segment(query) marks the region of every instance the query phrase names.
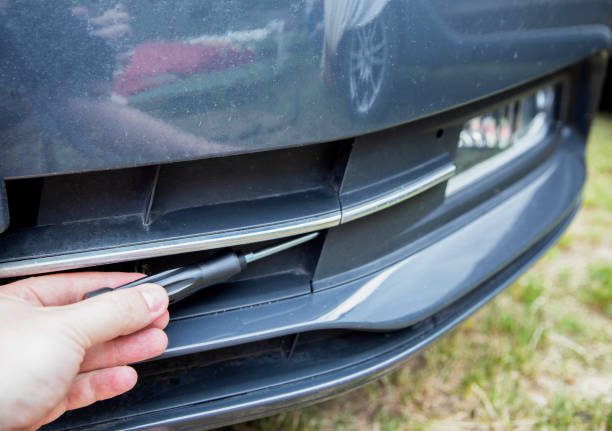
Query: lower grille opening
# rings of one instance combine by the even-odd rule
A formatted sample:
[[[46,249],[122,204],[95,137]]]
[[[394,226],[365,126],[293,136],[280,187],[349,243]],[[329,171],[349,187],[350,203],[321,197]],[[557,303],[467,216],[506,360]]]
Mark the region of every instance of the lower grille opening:
[[[331,193],[339,187],[338,169],[342,171],[346,162],[346,152],[352,141],[315,145],[295,149],[163,165],[78,174],[73,174],[7,181],[9,207],[11,211],[11,229],[33,226],[47,226],[108,219],[118,219],[133,215],[143,219],[148,211],[154,222],[165,215],[190,208],[211,207],[243,202],[254,202],[275,197],[292,195],[319,190]]]
[[[7,199],[9,203],[9,218],[11,225],[15,228],[23,228],[32,227],[37,224],[39,207],[40,203],[43,181],[41,178],[36,178],[32,179],[27,179],[19,181],[10,181],[6,183],[6,189]]]
[[[134,259],[142,255],[159,256],[193,250],[210,249],[297,234],[314,223],[322,229],[339,221],[338,188],[351,140],[287,150],[157,166],[7,181],[11,219],[9,228],[0,239],[0,262],[17,269],[5,271],[3,277],[61,270]],[[252,240],[262,230],[265,234]],[[129,258],[121,257],[122,253],[130,254]]]

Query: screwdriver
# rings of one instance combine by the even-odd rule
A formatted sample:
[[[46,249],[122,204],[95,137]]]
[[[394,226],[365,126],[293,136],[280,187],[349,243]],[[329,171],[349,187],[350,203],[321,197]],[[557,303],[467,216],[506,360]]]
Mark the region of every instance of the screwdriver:
[[[150,276],[142,278],[114,289],[106,287],[84,294],[85,299],[118,289],[125,289],[148,283],[153,283],[163,286],[167,290],[170,304],[174,303],[207,287],[221,283],[246,269],[248,264],[278,253],[316,238],[320,233],[314,232],[268,248],[253,252],[241,254],[231,251],[197,264],[172,269]]]

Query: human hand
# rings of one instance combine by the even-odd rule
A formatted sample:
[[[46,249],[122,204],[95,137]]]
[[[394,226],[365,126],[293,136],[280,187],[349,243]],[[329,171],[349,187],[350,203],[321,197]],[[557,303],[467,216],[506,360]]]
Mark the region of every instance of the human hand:
[[[167,347],[167,338],[163,330],[168,322],[168,297],[164,288],[149,283],[134,288],[110,292],[81,302],[84,293],[103,287],[115,287],[140,278],[142,274],[89,272],[35,277],[0,286],[0,429],[35,429],[57,418],[66,411],[86,406],[96,401],[113,397],[128,391],[135,385],[137,378],[135,370],[125,365],[160,355]]]

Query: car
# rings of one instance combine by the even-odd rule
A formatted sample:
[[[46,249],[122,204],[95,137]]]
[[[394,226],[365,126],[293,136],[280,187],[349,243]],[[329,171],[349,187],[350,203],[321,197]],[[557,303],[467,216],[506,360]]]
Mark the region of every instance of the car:
[[[612,4],[605,0],[504,1],[396,0],[172,0],[167,2],[71,0],[48,2],[0,1],[2,60],[0,70],[0,277],[3,283],[34,275],[85,269],[135,271],[150,275],[204,261],[226,251],[245,254],[317,231],[316,238],[252,264],[243,272],[171,305],[168,350],[159,358],[138,364],[139,384],[125,395],[70,412],[44,428],[50,430],[211,429],[322,401],[383,375],[450,330],[500,293],[557,240],[579,209],[585,174],[585,145],[605,77],[611,39]]]

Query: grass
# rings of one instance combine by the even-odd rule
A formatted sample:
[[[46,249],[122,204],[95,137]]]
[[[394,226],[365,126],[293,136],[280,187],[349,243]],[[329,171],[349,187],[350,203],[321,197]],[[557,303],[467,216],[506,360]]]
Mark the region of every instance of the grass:
[[[605,313],[608,317],[612,317],[612,267],[608,264],[600,264],[589,268],[589,274],[588,283],[585,284],[581,293],[581,297],[584,302]]]
[[[236,426],[235,431],[300,430],[511,430],[612,430],[612,115],[602,115],[596,119],[587,150],[589,177],[584,193],[584,206],[569,230],[552,250],[505,292],[449,334],[391,374],[343,396],[321,404]]]

